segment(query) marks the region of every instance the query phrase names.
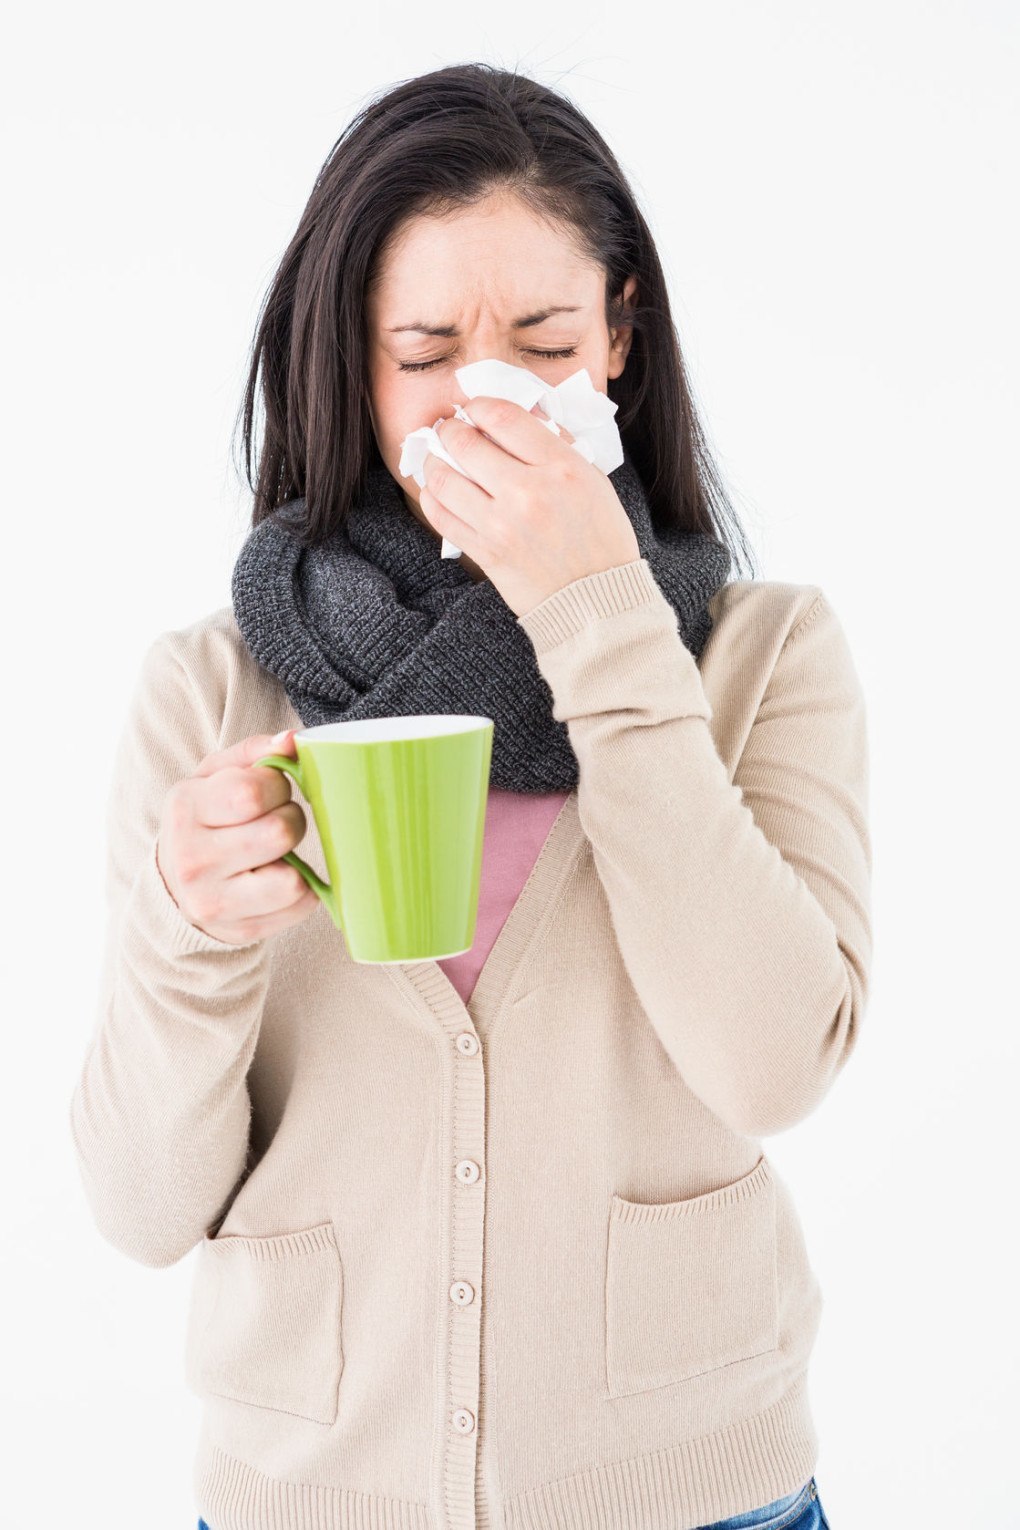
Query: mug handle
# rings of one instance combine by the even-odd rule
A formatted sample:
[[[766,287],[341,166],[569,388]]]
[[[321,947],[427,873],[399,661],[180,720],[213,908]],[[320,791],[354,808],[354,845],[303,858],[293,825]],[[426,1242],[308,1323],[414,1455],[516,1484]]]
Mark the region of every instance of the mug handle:
[[[335,891],[327,882],[323,881],[309,865],[294,852],[285,852],[281,858],[293,866],[326,907],[335,926],[341,928]],[[307,801],[307,794],[303,785],[300,762],[285,755],[269,754],[253,762],[255,766],[266,766],[286,772],[294,779]]]

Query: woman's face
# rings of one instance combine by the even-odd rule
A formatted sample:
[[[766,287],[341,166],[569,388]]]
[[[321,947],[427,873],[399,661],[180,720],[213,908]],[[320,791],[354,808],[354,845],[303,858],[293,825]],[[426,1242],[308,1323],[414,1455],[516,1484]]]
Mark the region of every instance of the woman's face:
[[[497,358],[531,371],[554,387],[583,366],[600,392],[622,372],[633,333],[629,326],[610,331],[605,322],[605,279],[603,270],[583,261],[565,234],[543,222],[511,195],[496,196],[470,210],[442,218],[422,216],[412,219],[394,240],[380,265],[380,280],[369,296],[370,408],[380,454],[414,514],[427,527],[416,481],[399,473],[400,446],[407,433],[453,414],[454,403],[470,406],[454,375],[458,368],[483,358]],[[636,279],[629,276],[622,295],[628,306],[634,302]],[[572,310],[542,316],[553,307]]]

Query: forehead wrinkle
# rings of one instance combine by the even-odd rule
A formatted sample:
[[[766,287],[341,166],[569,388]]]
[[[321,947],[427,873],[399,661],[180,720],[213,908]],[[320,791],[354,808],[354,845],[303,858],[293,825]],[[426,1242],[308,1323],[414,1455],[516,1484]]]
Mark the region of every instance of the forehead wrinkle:
[[[447,338],[453,338],[459,336],[459,330],[452,324],[436,325],[423,320],[418,320],[389,328],[386,333],[396,333],[413,332]],[[554,315],[562,313],[575,313],[581,311],[580,305],[554,305],[522,316],[512,321],[510,327],[516,330],[535,327]]]

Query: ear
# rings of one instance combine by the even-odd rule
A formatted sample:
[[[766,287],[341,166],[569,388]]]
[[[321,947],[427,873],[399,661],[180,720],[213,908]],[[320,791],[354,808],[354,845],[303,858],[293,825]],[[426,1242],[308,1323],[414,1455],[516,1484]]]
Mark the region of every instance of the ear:
[[[633,327],[624,319],[620,324],[610,329],[610,346],[607,364],[607,377],[611,379],[622,375],[633,337]],[[621,292],[621,300],[628,310],[633,309],[636,301],[637,287],[636,277],[632,274],[628,276]]]

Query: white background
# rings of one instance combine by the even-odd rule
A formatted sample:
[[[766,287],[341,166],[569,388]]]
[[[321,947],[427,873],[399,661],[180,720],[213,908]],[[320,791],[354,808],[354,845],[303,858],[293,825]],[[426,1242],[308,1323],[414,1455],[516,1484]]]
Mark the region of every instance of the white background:
[[[875,943],[872,998],[857,1053],[813,1119],[765,1144],[793,1191],[826,1302],[810,1380],[822,1451],[816,1475],[833,1530],[1020,1526],[1020,1493],[1010,1469],[1018,1430],[1016,1298],[1016,754],[1008,745],[1017,700],[1015,474],[1017,408],[1016,7],[990,0],[676,4],[483,6],[453,2],[437,8],[221,5],[19,7],[4,86],[4,556],[6,961],[3,1293],[4,1523],[123,1530],[194,1530],[190,1464],[201,1406],[183,1385],[183,1332],[193,1255],[163,1272],[133,1264],[102,1242],[90,1221],[73,1162],[66,1110],[92,1027],[102,930],[103,804],[111,751],[143,651],[156,635],[229,602],[229,575],[250,511],[230,447],[258,305],[328,150],[353,111],[386,86],[444,63],[477,59],[513,66],[569,94],[606,135],[631,179],[660,246],[705,428],[768,578],[819,583],[836,605],[870,702]]]

